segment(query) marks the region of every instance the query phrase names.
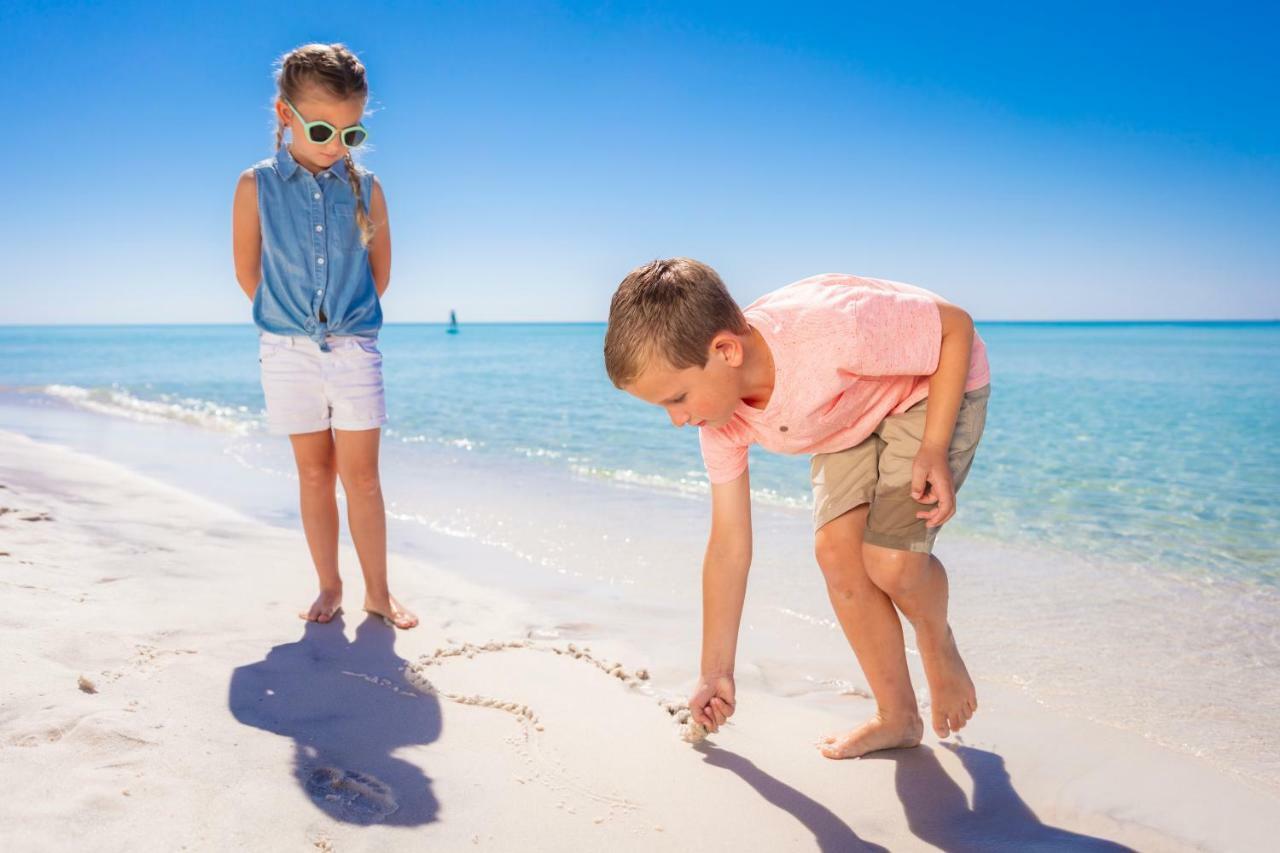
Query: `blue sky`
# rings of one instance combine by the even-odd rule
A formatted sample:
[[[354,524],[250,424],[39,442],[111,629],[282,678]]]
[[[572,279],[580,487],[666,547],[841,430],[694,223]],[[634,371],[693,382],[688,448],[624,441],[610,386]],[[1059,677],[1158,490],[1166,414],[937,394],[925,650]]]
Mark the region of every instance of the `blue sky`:
[[[238,172],[271,153],[272,61],[303,41],[345,41],[370,70],[375,147],[363,157],[384,183],[392,216],[395,270],[385,306],[388,321],[440,321],[453,306],[465,320],[603,321],[612,289],[629,268],[654,257],[687,254],[716,266],[742,302],[806,274],[843,271],[907,281],[935,290],[983,319],[1280,318],[1280,109],[1279,13],[1260,4],[1157,4],[1121,11],[1112,4],[947,4],[441,3],[277,4],[20,4],[0,0],[0,42],[9,61],[10,146],[0,227],[9,257],[0,281],[0,323],[248,322],[249,308],[233,279],[229,233],[231,193]]]

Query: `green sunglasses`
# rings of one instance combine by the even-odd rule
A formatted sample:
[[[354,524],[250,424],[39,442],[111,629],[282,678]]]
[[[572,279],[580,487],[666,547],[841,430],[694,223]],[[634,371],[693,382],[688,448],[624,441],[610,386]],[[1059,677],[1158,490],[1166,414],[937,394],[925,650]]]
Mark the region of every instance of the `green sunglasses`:
[[[325,121],[306,121],[288,99],[282,99],[302,124],[305,134],[310,141],[317,144],[327,144],[335,134],[340,134],[341,142],[348,148],[356,148],[364,144],[367,140],[369,135],[367,129],[361,124],[353,125],[340,130],[333,125]]]

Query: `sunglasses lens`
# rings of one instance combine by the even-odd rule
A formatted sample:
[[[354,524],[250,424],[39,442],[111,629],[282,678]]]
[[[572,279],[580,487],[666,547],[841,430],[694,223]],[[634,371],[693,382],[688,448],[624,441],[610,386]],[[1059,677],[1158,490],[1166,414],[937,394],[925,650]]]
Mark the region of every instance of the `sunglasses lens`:
[[[325,144],[332,138],[334,131],[327,127],[320,125],[313,125],[307,129],[308,137],[313,143],[320,144]]]
[[[367,133],[361,128],[352,128],[344,131],[344,143],[347,147],[352,148],[358,147],[366,141],[367,137]]]

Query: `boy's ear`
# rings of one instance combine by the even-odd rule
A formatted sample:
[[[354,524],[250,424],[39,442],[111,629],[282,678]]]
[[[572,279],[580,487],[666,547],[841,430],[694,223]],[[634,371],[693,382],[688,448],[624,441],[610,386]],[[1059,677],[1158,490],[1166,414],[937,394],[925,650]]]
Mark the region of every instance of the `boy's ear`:
[[[708,360],[719,358],[729,367],[740,367],[743,361],[744,351],[740,337],[728,331],[724,331],[716,334],[709,347]]]

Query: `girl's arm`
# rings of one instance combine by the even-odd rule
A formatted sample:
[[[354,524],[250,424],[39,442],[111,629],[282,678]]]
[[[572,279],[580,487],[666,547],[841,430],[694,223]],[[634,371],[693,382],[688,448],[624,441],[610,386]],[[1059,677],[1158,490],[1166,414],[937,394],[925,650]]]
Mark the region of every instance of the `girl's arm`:
[[[372,184],[372,190],[369,208],[369,214],[375,226],[374,234],[368,246],[368,256],[376,291],[380,300],[388,288],[391,269],[391,242],[387,204],[380,184],[375,177]]]
[[[253,169],[247,169],[238,179],[233,202],[233,252],[236,278],[251,302],[254,298],[261,278],[261,234],[257,201],[256,177]]]

